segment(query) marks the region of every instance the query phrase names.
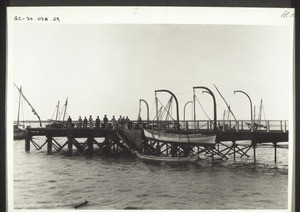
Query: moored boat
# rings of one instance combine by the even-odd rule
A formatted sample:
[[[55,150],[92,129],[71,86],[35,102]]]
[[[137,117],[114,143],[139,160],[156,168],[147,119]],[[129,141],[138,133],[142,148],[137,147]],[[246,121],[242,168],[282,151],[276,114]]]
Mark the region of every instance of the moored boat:
[[[41,120],[39,116],[33,107],[30,103],[25,96],[22,91],[22,87],[19,88],[16,84],[14,84],[17,89],[19,92],[19,100],[18,111],[18,115],[16,123],[14,125],[14,139],[16,140],[21,139],[25,139],[27,135],[27,131],[24,124],[22,125],[20,123],[19,119],[20,113],[20,109],[21,99],[24,99],[27,103],[31,109],[32,113],[37,117],[39,121],[40,127],[42,127]],[[22,127],[23,129],[20,128],[20,126],[23,126]]]
[[[172,157],[168,156],[163,156],[147,155],[140,153],[136,151],[135,152],[136,156],[141,159],[146,160],[156,161],[169,162],[194,162],[200,159],[199,158],[198,156],[179,157],[181,156]]]
[[[145,137],[149,139],[152,139],[158,141],[165,142],[184,143],[189,144],[187,143],[194,144],[215,144],[216,136],[215,134],[208,135],[199,133],[196,134],[192,133],[181,133],[171,132],[167,132],[156,130],[152,130],[152,131],[144,129],[143,129]]]
[[[27,131],[20,128],[19,129],[19,125],[14,125],[14,140],[25,139],[26,135],[27,135]]]

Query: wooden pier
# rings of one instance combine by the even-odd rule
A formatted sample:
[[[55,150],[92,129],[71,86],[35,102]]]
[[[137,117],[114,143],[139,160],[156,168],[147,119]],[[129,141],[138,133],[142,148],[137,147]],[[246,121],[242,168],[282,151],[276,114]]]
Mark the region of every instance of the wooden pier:
[[[256,161],[256,150],[258,145],[265,144],[274,147],[274,162],[277,163],[277,148],[283,147],[279,143],[288,141],[288,126],[286,121],[276,121],[277,124],[269,124],[275,121],[267,121],[266,128],[261,128],[249,129],[242,123],[247,123],[247,121],[242,121],[226,124],[222,121],[218,121],[218,126],[217,130],[213,129],[211,121],[187,121],[179,123],[188,131],[195,131],[202,133],[216,133],[216,141],[214,145],[192,144],[175,144],[171,142],[160,142],[146,139],[141,128],[145,127],[149,129],[159,126],[170,127],[166,122],[160,123],[154,122],[149,122],[140,123],[132,121],[130,129],[112,129],[111,124],[108,129],[100,128],[52,128],[48,127],[38,128],[27,128],[27,135],[25,141],[25,150],[29,152],[32,144],[37,150],[41,150],[45,145],[47,148],[47,153],[50,154],[67,150],[70,155],[75,151],[82,153],[94,154],[94,148],[98,148],[102,154],[115,154],[119,153],[134,154],[136,151],[151,155],[164,156],[198,156],[205,155],[211,157],[212,161],[216,159],[227,160],[231,154],[236,161],[236,156],[245,157],[249,157],[249,153],[252,148],[254,164]],[[43,137],[43,143],[40,138],[37,142],[36,137]],[[159,152],[156,151],[159,146]],[[194,127],[187,128],[192,125]],[[249,141],[247,143],[241,141]],[[60,138],[59,143],[57,140]]]

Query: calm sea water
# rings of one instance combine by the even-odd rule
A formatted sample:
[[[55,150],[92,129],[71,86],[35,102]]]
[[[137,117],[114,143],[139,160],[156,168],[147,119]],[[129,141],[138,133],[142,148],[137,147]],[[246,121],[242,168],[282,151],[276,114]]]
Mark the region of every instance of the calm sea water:
[[[120,156],[110,157],[95,153],[92,157],[82,154],[75,154],[71,156],[61,153],[57,153],[50,155],[46,155],[46,148],[37,152],[32,145],[29,153],[24,152],[24,140],[14,141],[14,209],[74,209],[74,206],[85,201],[89,202],[80,209],[219,209],[287,209],[288,193],[288,149],[278,149],[278,165],[274,165],[274,148],[257,148],[257,164],[253,165],[252,152],[248,153],[252,156],[248,159],[239,160],[235,162],[231,159],[225,162],[218,162],[212,166],[210,158],[204,159],[196,163],[184,164],[177,164],[157,162],[144,162],[132,156]],[[34,139],[41,145],[42,140]]]

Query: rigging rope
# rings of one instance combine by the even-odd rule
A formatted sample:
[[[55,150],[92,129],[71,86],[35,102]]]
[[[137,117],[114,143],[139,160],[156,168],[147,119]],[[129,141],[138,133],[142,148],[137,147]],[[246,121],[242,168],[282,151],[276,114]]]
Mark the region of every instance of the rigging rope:
[[[159,115],[161,112],[162,107],[158,110],[158,114],[154,116],[153,120],[154,122],[157,117],[159,118]]]
[[[211,120],[205,111],[198,98],[197,97],[196,95],[195,97],[196,99],[203,111],[207,118],[211,121]]]
[[[168,108],[166,116],[166,119],[164,120],[168,121],[169,119],[169,118],[168,114],[172,114],[172,98],[172,96],[168,102]],[[169,112],[170,110],[171,112]]]
[[[168,113],[170,112],[168,112],[159,99],[158,100],[158,101],[162,106],[165,110],[166,111],[167,111],[167,112],[172,119],[174,121],[176,120],[171,116],[172,115]]]
[[[22,119],[23,127],[22,125],[23,129],[25,125],[24,124],[24,110],[23,99],[21,99],[22,111]]]
[[[210,102],[213,103],[213,100],[212,99],[207,97],[203,95],[204,98]],[[216,106],[221,109],[225,110],[228,108],[224,109],[226,108],[220,106],[220,105],[217,104],[217,102],[216,102]],[[195,90],[196,93],[200,93],[198,92]]]

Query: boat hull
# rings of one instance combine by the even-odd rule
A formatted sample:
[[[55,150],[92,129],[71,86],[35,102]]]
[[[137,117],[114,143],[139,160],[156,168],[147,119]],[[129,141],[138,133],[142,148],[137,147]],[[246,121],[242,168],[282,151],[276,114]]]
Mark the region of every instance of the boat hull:
[[[16,140],[25,139],[27,134],[27,131],[26,130],[18,129],[14,129],[14,140]]]
[[[149,155],[145,155],[140,153],[136,151],[135,152],[136,156],[141,159],[146,160],[156,161],[169,162],[194,162],[200,159],[198,158],[200,157],[193,156],[195,157],[168,157]]]
[[[186,134],[174,133],[170,133],[158,131],[153,131],[145,130],[144,128],[144,134],[146,138],[151,139],[158,141],[165,142],[181,143],[186,144],[215,144],[216,136],[216,135],[195,134]]]

